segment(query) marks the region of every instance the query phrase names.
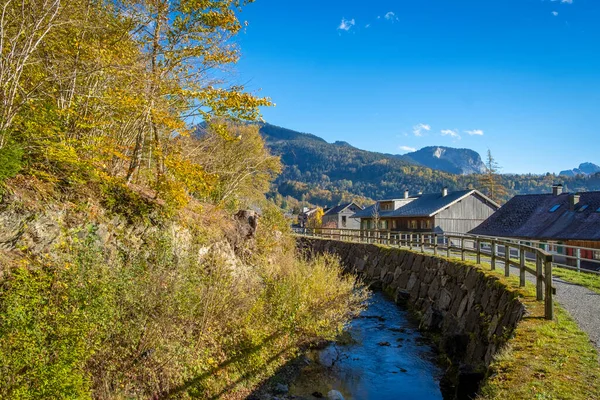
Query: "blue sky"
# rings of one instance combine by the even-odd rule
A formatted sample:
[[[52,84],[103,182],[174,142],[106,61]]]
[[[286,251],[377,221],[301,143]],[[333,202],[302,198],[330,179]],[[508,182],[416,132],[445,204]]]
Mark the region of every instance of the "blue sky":
[[[235,80],[245,84],[251,90],[272,98],[277,106],[263,110],[264,119],[273,124],[318,135],[329,141],[344,140],[357,147],[374,151],[403,154],[410,148],[438,145],[474,149],[483,155],[490,149],[505,172],[534,173],[556,172],[575,167],[585,161],[600,162],[600,0],[441,0],[385,1],[323,0],[317,1],[257,0],[242,11],[241,18],[249,22],[245,32],[237,40],[242,50],[242,59],[236,68]]]

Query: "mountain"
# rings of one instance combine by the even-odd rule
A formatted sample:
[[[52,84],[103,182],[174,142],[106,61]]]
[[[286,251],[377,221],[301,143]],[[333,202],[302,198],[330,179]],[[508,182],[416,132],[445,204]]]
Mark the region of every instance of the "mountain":
[[[415,152],[406,154],[404,157],[414,161],[419,164],[430,168],[449,172],[454,174],[467,175],[484,173],[487,169],[480,156],[477,152],[469,149],[460,149],[436,146],[429,146]]]
[[[319,137],[268,124],[261,124],[261,132],[271,152],[280,156],[285,168],[276,181],[278,195],[299,200],[303,199],[314,204],[325,205],[361,198],[366,201],[377,198],[389,198],[402,196],[406,189],[411,193],[424,192],[438,192],[446,185],[453,191],[477,185],[477,179],[473,176],[467,176],[456,174],[431,168],[425,165],[426,156],[421,158],[422,163],[405,156],[385,154],[358,149],[345,142],[329,143]],[[441,159],[447,163],[447,167],[456,170],[472,163],[479,158],[470,153],[467,160],[461,163],[457,154],[464,150],[444,148],[446,156]]]
[[[582,175],[586,176],[595,174],[600,172],[600,166],[590,162],[586,162],[581,164],[580,164],[578,168],[575,168],[571,170],[566,170],[559,173],[560,176],[566,176],[573,177],[577,175]]]
[[[280,156],[284,167],[277,179],[269,196],[279,205],[287,209],[307,203],[320,206],[333,205],[354,200],[361,204],[369,204],[374,199],[402,197],[406,189],[412,194],[419,192],[430,193],[439,191],[446,185],[451,191],[475,188],[484,191],[475,172],[480,171],[483,164],[478,154],[470,150],[439,147],[426,148],[408,155],[393,155],[362,150],[341,141],[330,143],[317,136],[267,124],[260,124],[261,133],[271,152]],[[585,176],[566,177],[548,173],[543,175],[527,174],[502,174],[499,178],[501,183],[507,190],[506,200],[516,194],[549,193],[553,184],[562,183],[567,191],[581,191],[600,190],[600,174]],[[444,170],[457,171],[452,173]]]

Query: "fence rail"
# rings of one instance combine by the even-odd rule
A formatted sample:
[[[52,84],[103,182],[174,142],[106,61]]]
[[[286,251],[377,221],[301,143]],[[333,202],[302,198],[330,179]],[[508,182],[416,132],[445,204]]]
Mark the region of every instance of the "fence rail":
[[[505,276],[509,277],[511,266],[519,269],[519,276],[520,286],[525,286],[527,272],[535,277],[536,291],[536,297],[538,301],[545,301],[545,318],[549,320],[553,319],[554,312],[553,305],[553,295],[555,291],[552,285],[553,254],[534,245],[521,243],[502,238],[488,237],[454,233],[410,232],[396,232],[385,230],[363,230],[324,228],[295,228],[294,231],[297,235],[361,243],[370,243],[410,249],[450,257],[457,255],[464,261],[471,254],[479,265],[484,257],[489,259],[492,270],[496,270],[497,261],[503,262]],[[527,263],[533,263],[535,268],[530,267]]]

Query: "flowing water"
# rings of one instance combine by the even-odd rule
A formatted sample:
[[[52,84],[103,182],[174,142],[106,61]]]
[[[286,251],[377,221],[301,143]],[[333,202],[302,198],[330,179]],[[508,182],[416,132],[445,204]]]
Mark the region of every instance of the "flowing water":
[[[380,293],[374,293],[367,309],[351,323],[342,343],[332,344],[320,351],[314,352],[308,355],[313,361],[303,369],[298,378],[290,387],[290,394],[309,399],[322,394],[325,398],[330,390],[336,390],[342,393],[345,399],[364,400],[374,399],[383,400],[401,399],[442,400],[439,382],[443,372],[436,364],[433,349],[419,333],[415,324],[409,320],[408,314]]]

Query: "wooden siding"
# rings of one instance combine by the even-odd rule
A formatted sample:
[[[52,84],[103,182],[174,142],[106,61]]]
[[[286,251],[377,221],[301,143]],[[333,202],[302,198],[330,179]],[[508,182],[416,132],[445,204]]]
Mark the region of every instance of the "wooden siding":
[[[496,211],[495,207],[488,203],[483,199],[476,195],[471,195],[450,206],[444,210],[438,213],[435,217],[435,225],[436,229],[445,232],[465,233],[475,228],[492,215]]]
[[[360,229],[360,219],[354,218],[350,218],[360,209],[353,205],[336,214],[324,215],[322,220],[323,224],[323,227],[334,228],[356,229]],[[343,217],[346,217],[346,225],[344,226],[342,221]]]

